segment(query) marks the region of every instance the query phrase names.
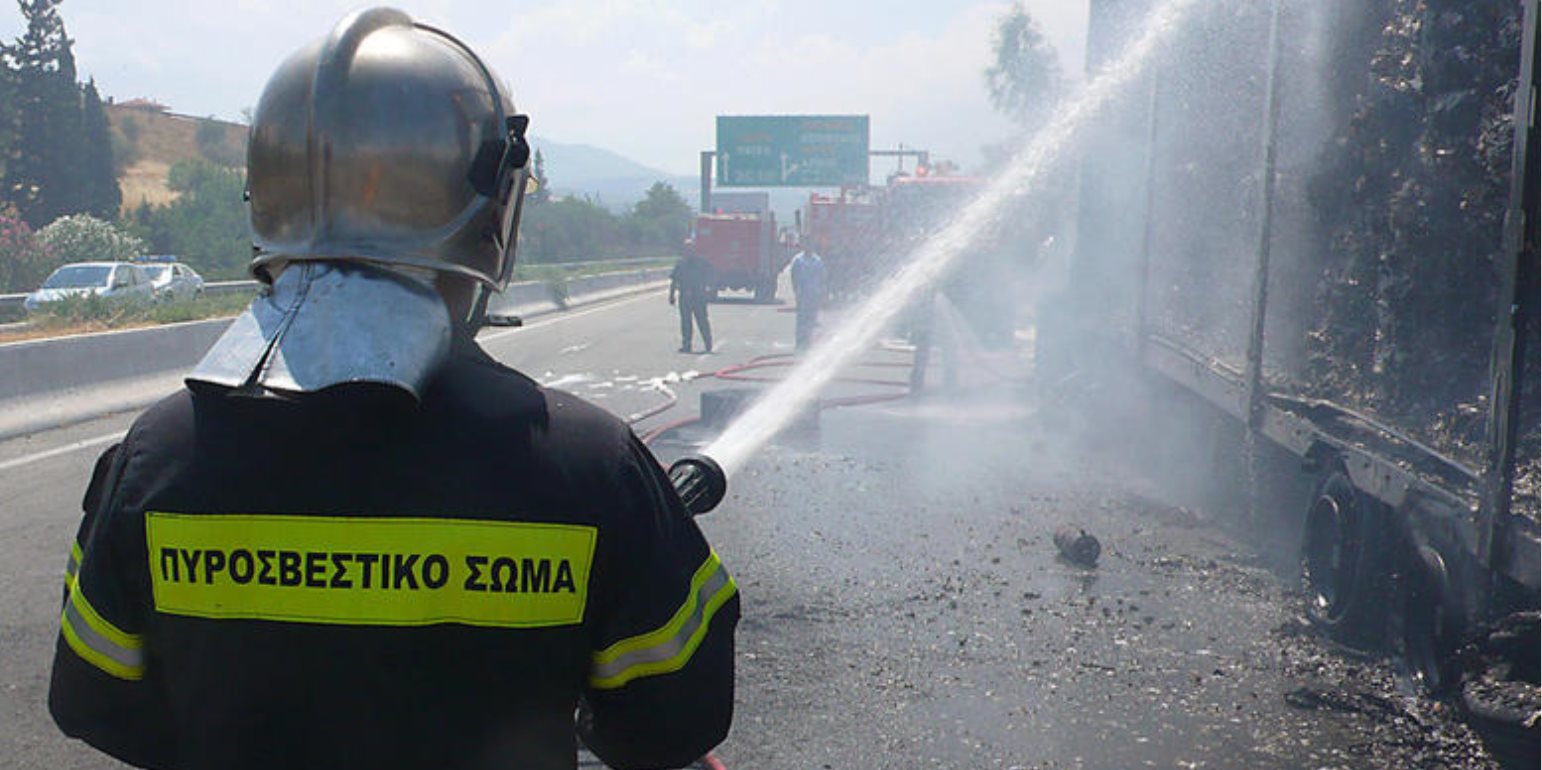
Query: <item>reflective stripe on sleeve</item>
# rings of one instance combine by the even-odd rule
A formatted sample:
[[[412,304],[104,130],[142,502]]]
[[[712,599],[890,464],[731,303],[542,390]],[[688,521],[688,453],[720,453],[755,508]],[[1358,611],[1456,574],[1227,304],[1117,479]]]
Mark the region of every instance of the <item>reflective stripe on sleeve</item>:
[[[703,639],[716,611],[736,593],[736,586],[714,551],[694,574],[689,592],[682,606],[666,624],[650,632],[620,641],[593,655],[589,684],[596,689],[617,689],[640,677],[669,673],[684,668]]]
[[[69,598],[65,605],[61,620],[61,631],[71,649],[84,660],[108,674],[121,679],[140,680],[144,674],[143,637],[122,631],[103,618],[89,603],[80,590],[78,582],[72,582]]]
[[[82,558],[82,551],[78,542],[72,542],[68,560],[65,572],[65,585],[67,590],[73,590],[73,588]]]

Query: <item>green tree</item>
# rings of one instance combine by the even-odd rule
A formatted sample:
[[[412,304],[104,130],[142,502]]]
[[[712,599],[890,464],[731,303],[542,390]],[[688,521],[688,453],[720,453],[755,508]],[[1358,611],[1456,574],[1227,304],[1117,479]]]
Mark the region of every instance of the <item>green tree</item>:
[[[122,204],[122,195],[117,181],[113,145],[113,133],[93,79],[84,87],[83,110],[83,140],[80,150],[82,176],[80,198],[83,211],[104,218],[117,218]]]
[[[643,249],[661,249],[671,254],[681,243],[689,230],[692,208],[672,186],[661,181],[653,184],[647,191],[644,198],[635,205],[628,219],[632,234],[631,245]]]
[[[17,108],[16,73],[10,64],[3,44],[0,44],[0,183],[6,178],[6,169],[11,147],[14,142],[19,114]],[[2,188],[0,188],[0,201],[6,199]]]
[[[1038,122],[1058,97],[1061,87],[1061,75],[1054,49],[1045,39],[1021,2],[1017,0],[998,21],[994,34],[993,47],[994,61],[984,74],[992,103],[998,111],[1025,126],[1030,126]]]
[[[621,253],[621,224],[616,216],[601,206],[589,201],[572,198],[561,198],[526,210],[521,226],[522,238],[520,249],[524,262],[535,263],[572,262],[612,257]]]
[[[15,135],[7,150],[4,179],[0,181],[0,195],[13,204],[22,218],[34,227],[85,208],[79,205],[82,174],[79,158],[82,141],[82,100],[70,41],[58,12],[59,0],[18,0],[28,28],[15,42],[0,49],[7,66],[14,70],[12,108],[15,112]]]
[[[535,192],[527,203],[538,204],[544,204],[551,200],[551,192],[545,170],[545,161],[543,153],[538,149],[534,151],[532,176],[536,186]]]
[[[130,223],[136,234],[145,239],[156,253],[174,254],[207,276],[213,278],[236,278],[242,276],[251,257],[251,246],[246,209],[243,199],[245,179],[241,171],[200,159],[179,161],[168,171],[168,185],[179,196],[167,206],[151,207],[143,203],[130,215]]]
[[[50,249],[54,257],[61,262],[108,260],[128,260],[145,253],[146,245],[141,239],[111,223],[86,214],[76,214],[59,218],[36,233],[38,241]]]

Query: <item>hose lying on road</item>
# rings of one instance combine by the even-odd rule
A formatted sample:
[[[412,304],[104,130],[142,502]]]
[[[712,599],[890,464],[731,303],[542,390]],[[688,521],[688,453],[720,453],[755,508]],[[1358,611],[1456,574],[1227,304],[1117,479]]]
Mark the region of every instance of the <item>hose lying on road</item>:
[[[731,381],[775,383],[780,380],[776,377],[746,374],[759,369],[789,366],[797,362],[794,354],[770,354],[754,358],[747,362],[728,366],[701,376]],[[867,394],[837,398],[820,399],[816,406],[821,409],[860,405],[900,399],[910,394],[909,382],[859,377],[836,378],[838,382],[902,388],[902,393]],[[650,429],[641,436],[642,442],[650,444],[666,433],[699,422],[699,415],[673,421]],[[665,403],[633,416],[629,421],[633,424],[666,411],[678,403],[678,397],[672,392],[668,392],[669,398]],[[876,367],[909,368],[910,364],[883,362],[861,362],[861,366]]]

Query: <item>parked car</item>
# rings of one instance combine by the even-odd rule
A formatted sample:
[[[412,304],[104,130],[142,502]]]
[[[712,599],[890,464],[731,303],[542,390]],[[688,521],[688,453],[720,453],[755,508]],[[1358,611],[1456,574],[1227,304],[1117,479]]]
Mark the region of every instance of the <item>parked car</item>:
[[[178,301],[195,299],[203,294],[205,283],[204,279],[190,267],[181,263],[140,264],[151,279],[155,295],[157,299]]]
[[[30,312],[45,304],[71,297],[94,295],[115,300],[148,302],[154,298],[154,289],[150,278],[140,266],[125,262],[84,262],[67,264],[55,270],[44,282],[41,288],[28,296],[23,305]]]

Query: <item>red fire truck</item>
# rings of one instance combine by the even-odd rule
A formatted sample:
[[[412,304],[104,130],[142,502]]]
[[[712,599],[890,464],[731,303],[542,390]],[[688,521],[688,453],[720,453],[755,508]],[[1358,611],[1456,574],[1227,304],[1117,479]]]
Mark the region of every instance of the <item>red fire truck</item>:
[[[693,224],[694,248],[714,267],[714,289],[751,291],[756,301],[764,303],[773,301],[776,295],[778,276],[791,259],[791,247],[779,237],[776,218],[765,195],[736,198],[714,195],[715,211],[698,215]]]
[[[836,195],[812,193],[807,204],[803,230],[804,244],[820,254],[826,267],[828,293],[833,300],[845,299],[860,293],[871,276],[871,267],[883,246],[882,191],[865,188],[842,188]]]
[[[946,225],[948,219],[982,189],[982,181],[978,177],[920,172],[914,175],[895,175],[883,188],[843,188],[836,194],[811,193],[806,208],[802,236],[825,260],[830,294],[837,299],[859,295],[886,276],[917,246],[919,241]]]

